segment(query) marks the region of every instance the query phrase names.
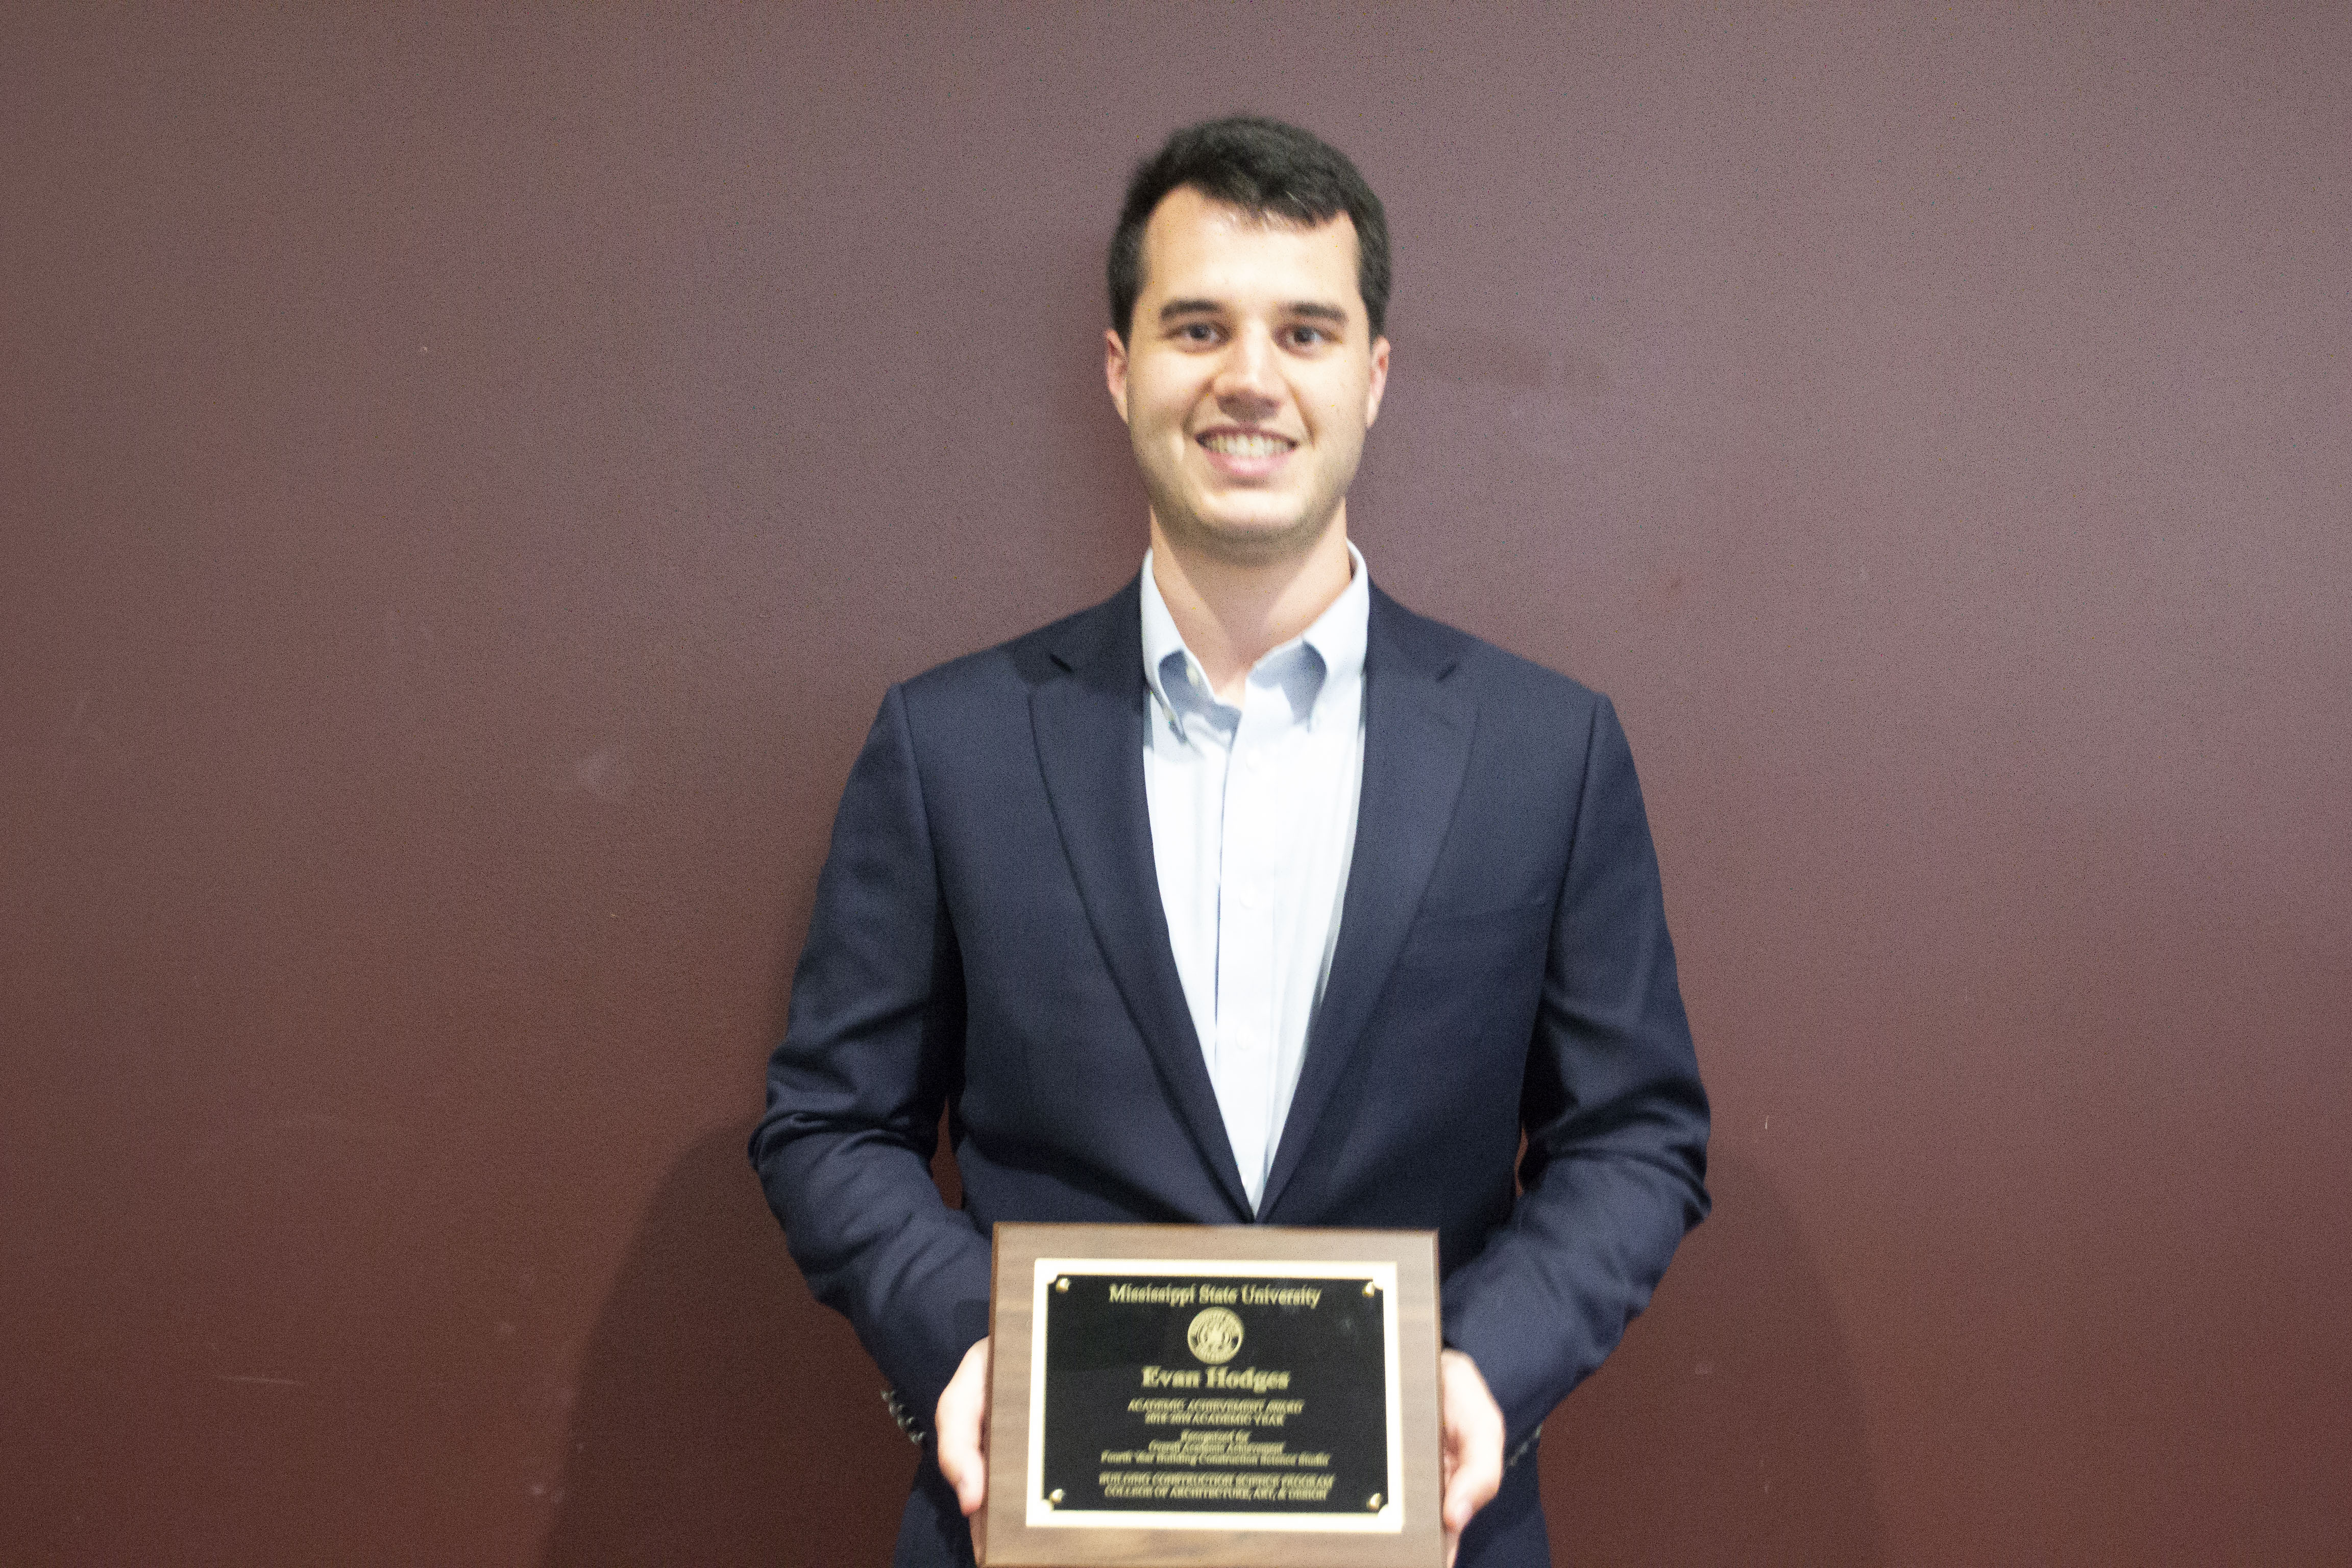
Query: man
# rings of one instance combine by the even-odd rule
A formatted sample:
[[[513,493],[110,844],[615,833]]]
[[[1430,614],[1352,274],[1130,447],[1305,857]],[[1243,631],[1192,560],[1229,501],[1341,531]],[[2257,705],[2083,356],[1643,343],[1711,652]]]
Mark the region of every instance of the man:
[[[1612,1348],[1703,1212],[1706,1108],[1676,986],[1656,868],[1629,752],[1606,699],[1399,606],[1374,588],[1347,534],[1346,496],[1389,373],[1387,234],[1380,203],[1344,156],[1293,127],[1239,118],[1183,130],[1137,173],[1111,249],[1106,374],[1150,495],[1150,549],[1139,578],[1103,605],[892,689],[847,784],[751,1157],[814,1291],[850,1318],[907,1409],[935,1424],[898,1543],[898,1564],[969,1563],[967,1516],[982,1504],[990,1226],[1000,1220],[1365,1226],[1437,1229],[1444,1279],[1444,1522],[1465,1568],[1549,1563],[1531,1449],[1539,1421]],[[961,1213],[942,1205],[927,1170],[943,1104],[964,1189]]]

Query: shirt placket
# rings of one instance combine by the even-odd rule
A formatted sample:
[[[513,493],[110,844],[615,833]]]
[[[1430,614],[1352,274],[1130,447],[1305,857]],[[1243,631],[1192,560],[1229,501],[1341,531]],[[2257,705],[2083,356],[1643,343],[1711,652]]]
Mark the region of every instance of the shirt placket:
[[[1273,1099],[1278,1023],[1277,868],[1284,863],[1278,788],[1278,755],[1283,728],[1270,710],[1282,700],[1279,693],[1261,690],[1252,684],[1245,696],[1242,719],[1233,737],[1222,829],[1219,873],[1218,1033],[1221,1075],[1232,1093],[1227,1104],[1243,1110],[1239,1126],[1227,1118],[1236,1157],[1254,1201],[1261,1188],[1272,1139],[1268,1108]]]

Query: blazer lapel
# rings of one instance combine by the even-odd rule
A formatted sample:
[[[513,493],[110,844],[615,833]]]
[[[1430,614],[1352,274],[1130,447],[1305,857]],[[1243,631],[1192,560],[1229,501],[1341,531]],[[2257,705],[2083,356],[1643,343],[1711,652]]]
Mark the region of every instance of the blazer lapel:
[[[1446,683],[1455,663],[1452,650],[1422,635],[1417,619],[1374,586],[1367,646],[1365,749],[1357,828],[1331,972],[1309,1035],[1304,1062],[1258,1213],[1271,1215],[1360,1042],[1415,916],[1451,822],[1467,765],[1474,720],[1471,702]]]
[[[1132,584],[1095,612],[1073,619],[1049,647],[1062,678],[1043,679],[1032,689],[1030,705],[1040,764],[1063,845],[1101,952],[1173,1105],[1238,1217],[1251,1213],[1173,958],[1157,879],[1141,759],[1148,696],[1141,658],[1139,589]]]

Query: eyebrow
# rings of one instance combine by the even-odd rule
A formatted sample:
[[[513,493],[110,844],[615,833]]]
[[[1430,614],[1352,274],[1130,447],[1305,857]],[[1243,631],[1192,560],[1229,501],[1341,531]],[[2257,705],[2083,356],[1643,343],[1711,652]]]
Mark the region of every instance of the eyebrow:
[[[1328,321],[1344,326],[1348,321],[1348,313],[1343,308],[1325,302],[1307,300],[1286,303],[1282,308],[1285,313],[1292,316]],[[1213,313],[1225,309],[1223,301],[1207,299],[1179,299],[1167,301],[1159,311],[1159,319],[1162,321],[1194,313]]]

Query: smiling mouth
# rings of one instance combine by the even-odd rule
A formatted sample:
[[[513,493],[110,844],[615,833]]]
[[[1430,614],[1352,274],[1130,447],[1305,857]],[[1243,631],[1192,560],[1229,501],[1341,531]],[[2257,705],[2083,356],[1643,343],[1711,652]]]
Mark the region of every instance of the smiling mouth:
[[[1221,431],[1199,437],[1200,443],[1208,450],[1222,456],[1241,458],[1265,458],[1280,456],[1292,449],[1296,443],[1286,438],[1268,433]]]

